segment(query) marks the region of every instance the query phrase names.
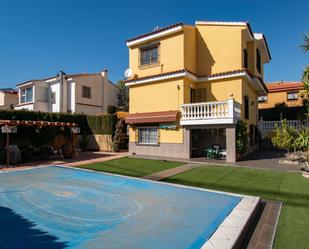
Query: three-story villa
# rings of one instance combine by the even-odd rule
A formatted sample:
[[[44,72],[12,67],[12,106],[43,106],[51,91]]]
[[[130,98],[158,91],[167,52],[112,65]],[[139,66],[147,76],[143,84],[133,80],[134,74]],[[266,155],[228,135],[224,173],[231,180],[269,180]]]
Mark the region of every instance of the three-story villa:
[[[125,82],[129,86],[130,108],[126,121],[130,126],[130,134],[129,149],[131,153],[138,155],[163,156],[167,157],[186,158],[204,156],[205,149],[216,145],[220,147],[220,154],[230,162],[235,162],[237,157],[236,146],[236,125],[239,119],[247,123],[248,135],[248,145],[247,151],[252,151],[257,145],[258,96],[267,95],[267,89],[263,81],[264,70],[263,65],[271,59],[265,36],[259,32],[254,34],[248,22],[219,22],[197,21],[194,26],[178,23],[128,40],[130,77]]]

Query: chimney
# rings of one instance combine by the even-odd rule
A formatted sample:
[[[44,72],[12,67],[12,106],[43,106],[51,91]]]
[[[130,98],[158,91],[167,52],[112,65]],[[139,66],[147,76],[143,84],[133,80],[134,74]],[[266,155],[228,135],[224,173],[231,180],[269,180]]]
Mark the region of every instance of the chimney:
[[[107,69],[103,69],[101,73],[102,77],[103,77],[107,79],[108,79],[108,70]]]

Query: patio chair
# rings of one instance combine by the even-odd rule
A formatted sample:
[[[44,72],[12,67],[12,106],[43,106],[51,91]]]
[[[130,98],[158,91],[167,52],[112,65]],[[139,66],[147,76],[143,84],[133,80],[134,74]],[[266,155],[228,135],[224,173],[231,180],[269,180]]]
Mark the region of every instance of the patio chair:
[[[206,155],[206,159],[215,159],[219,158],[220,152],[220,147],[222,146],[214,144],[211,148],[207,148],[205,149]]]
[[[51,146],[53,153],[54,160],[55,159],[64,159],[63,152],[62,154],[62,149],[58,148],[60,149],[55,149],[52,147]]]

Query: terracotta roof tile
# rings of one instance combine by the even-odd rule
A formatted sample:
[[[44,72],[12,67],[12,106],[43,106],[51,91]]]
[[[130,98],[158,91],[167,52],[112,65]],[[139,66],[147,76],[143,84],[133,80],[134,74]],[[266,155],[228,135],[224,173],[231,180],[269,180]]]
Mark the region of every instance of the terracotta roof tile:
[[[14,89],[10,88],[2,88],[1,90],[0,88],[0,92],[11,94],[18,94],[18,91]]]
[[[247,69],[240,69],[222,72],[208,75],[197,75],[188,70],[184,69],[180,69],[182,70],[177,70],[169,72],[153,75],[146,76],[138,78],[129,79],[124,81],[124,83],[128,83],[136,81],[151,79],[154,79],[160,77],[167,76],[180,73],[184,73],[187,72],[192,74],[197,77],[210,77],[223,76],[228,74],[232,74],[245,72],[249,74],[251,78],[255,77],[259,79],[260,80],[265,91],[268,92],[268,89],[265,84],[262,78],[257,76],[255,76]]]
[[[138,36],[130,39],[125,42],[130,42],[146,37],[162,32],[176,27],[179,26],[183,26],[183,23],[175,23],[177,24],[173,24],[163,28],[161,28],[152,32],[151,32],[144,34]]]
[[[266,86],[270,93],[271,92],[279,92],[283,91],[298,90],[304,89],[304,84],[301,82],[273,82],[271,83],[267,83]]]
[[[177,70],[164,73],[152,75],[140,77],[138,78],[129,79],[124,81],[126,83],[132,82],[138,80],[143,80],[155,78],[163,76],[166,76],[178,73],[190,72],[190,71],[183,69],[179,70]]]

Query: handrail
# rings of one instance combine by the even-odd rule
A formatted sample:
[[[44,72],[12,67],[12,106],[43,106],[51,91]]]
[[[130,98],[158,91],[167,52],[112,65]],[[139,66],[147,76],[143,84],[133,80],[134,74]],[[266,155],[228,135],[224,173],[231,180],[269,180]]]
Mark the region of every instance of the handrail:
[[[193,103],[180,105],[182,116],[181,120],[200,120],[229,118],[230,119],[239,119],[240,117],[240,111],[239,104],[232,99],[227,99],[229,100],[223,101]]]

